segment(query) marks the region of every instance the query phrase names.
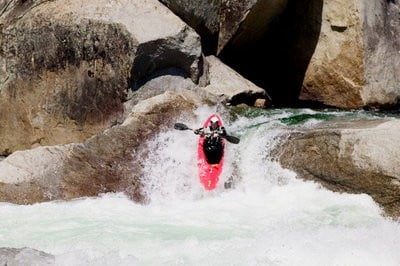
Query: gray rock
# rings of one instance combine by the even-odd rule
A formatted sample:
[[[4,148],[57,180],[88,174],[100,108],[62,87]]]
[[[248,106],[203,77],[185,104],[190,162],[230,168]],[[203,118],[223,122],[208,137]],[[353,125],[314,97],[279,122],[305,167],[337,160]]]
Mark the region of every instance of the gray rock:
[[[75,144],[62,145],[47,147],[38,147],[34,149],[14,152],[4,160],[0,162],[0,198],[7,199],[6,201],[24,204],[35,202],[39,202],[47,200],[60,199],[60,191],[62,168],[65,160],[71,155]]]
[[[0,7],[0,122],[0,155],[8,155],[14,151],[39,146],[79,142],[111,126],[122,122],[124,115],[124,103],[127,99],[129,88],[156,71],[173,67],[178,68],[196,84],[202,72],[200,37],[164,6],[156,0],[135,1],[121,0],[114,1],[102,0],[94,2],[65,0],[53,1],[3,1]]]
[[[174,92],[175,91],[179,91],[183,89],[191,90],[195,90],[197,86],[182,70],[175,68],[170,68],[155,72],[151,75],[141,84],[130,93],[129,98],[130,100],[125,103],[125,105],[128,115],[133,107],[134,106],[141,101],[164,93],[168,91]]]
[[[243,77],[224,63],[214,56],[208,56],[206,59],[208,63],[209,79],[209,85],[208,85],[201,89],[206,92],[207,97],[211,97],[218,102],[223,102],[235,105],[244,103],[250,106],[253,106],[262,99],[264,100],[260,107],[266,107],[271,104],[271,100],[266,91]]]
[[[156,134],[165,127],[173,128],[174,118],[184,112],[189,115],[194,107],[204,103],[192,92],[184,90],[176,93],[168,92],[141,102],[134,107],[131,114],[122,125],[115,126],[90,138],[84,142],[80,143],[47,147],[40,147],[30,150],[15,152],[0,163],[0,201],[24,204],[61,199],[65,200],[87,196],[93,196],[108,192],[125,192],[133,199],[137,201],[143,201],[143,196],[141,192],[142,163],[144,158],[138,155],[145,145],[146,141]]]
[[[388,214],[394,217],[400,217],[400,145],[397,140],[400,136],[400,120],[373,120],[367,121],[350,122],[339,124],[335,127],[327,128],[322,127],[311,129],[296,130],[287,134],[280,145],[273,153],[283,167],[294,170],[302,178],[317,181],[331,190],[355,193],[365,193],[371,196],[375,201],[381,205]]]
[[[266,31],[272,21],[282,13],[286,6],[287,0],[272,1],[268,0],[248,0],[242,1],[220,0],[201,0],[197,1],[183,0],[159,0],[162,2],[176,14],[197,31],[205,41],[206,50],[210,50],[214,49],[218,55],[228,43],[237,47],[247,43],[257,41]]]
[[[288,1],[284,0],[273,1],[267,0],[255,0],[237,1],[223,0],[222,2],[220,14],[220,29],[218,41],[218,55],[228,44],[236,49],[240,49],[247,44],[256,42],[263,37],[269,28],[271,23],[280,16],[285,9]]]
[[[363,101],[365,105],[392,105],[398,103],[400,96],[400,5],[399,1],[374,1],[370,2],[363,2],[364,12],[362,19],[363,23],[365,58],[364,60],[366,85],[361,93]]]
[[[13,248],[0,248],[0,265],[14,266],[29,265],[41,266],[42,265],[55,265],[55,259],[53,255],[40,251],[29,248],[19,248],[21,249]]]
[[[385,106],[397,104],[400,97],[400,42],[399,38],[400,24],[400,4],[386,0],[370,1],[353,0],[351,1],[335,0],[324,2],[322,14],[318,11],[312,14],[312,20],[321,23],[318,44],[305,74],[303,85],[300,94],[300,99],[318,101],[330,105],[345,108],[360,108],[366,106]]]
[[[209,56],[204,59],[205,73],[204,81],[198,84],[193,83],[181,70],[172,68],[157,72],[150,76],[148,80],[132,93],[131,100],[124,104],[129,112],[140,100],[144,100],[163,93],[167,91],[178,91],[185,89],[195,91],[202,97],[204,101],[208,101],[217,104],[222,103],[230,105],[246,104],[250,106],[266,107],[271,104],[271,100],[266,91],[246,79],[214,56]]]
[[[169,9],[179,16],[192,27],[198,32],[203,33],[203,35],[213,35],[218,34],[220,21],[219,20],[219,13],[221,2],[221,0],[199,0],[195,1],[187,0],[160,0],[160,2],[164,3]]]

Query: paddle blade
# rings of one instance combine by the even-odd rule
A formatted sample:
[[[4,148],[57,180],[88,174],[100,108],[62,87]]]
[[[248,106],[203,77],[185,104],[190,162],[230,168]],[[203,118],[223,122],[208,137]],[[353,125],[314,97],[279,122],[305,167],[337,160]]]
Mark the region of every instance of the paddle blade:
[[[224,136],[225,139],[230,142],[234,144],[238,144],[240,141],[240,139],[236,137],[228,135]]]
[[[181,130],[190,130],[190,128],[188,128],[185,124],[179,123],[175,123],[174,125],[174,129]]]

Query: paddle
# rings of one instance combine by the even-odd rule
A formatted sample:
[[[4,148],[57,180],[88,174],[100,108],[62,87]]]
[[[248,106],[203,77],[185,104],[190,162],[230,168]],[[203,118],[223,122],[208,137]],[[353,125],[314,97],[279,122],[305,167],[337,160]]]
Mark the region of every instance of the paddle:
[[[181,123],[175,123],[174,125],[174,129],[181,130],[193,130],[185,125],[186,124]]]
[[[220,136],[228,141],[234,144],[238,144],[240,141],[240,139],[236,137],[230,135],[226,135],[224,136]],[[175,129],[180,130],[190,130],[195,131],[184,124],[182,123],[175,123],[174,126]]]

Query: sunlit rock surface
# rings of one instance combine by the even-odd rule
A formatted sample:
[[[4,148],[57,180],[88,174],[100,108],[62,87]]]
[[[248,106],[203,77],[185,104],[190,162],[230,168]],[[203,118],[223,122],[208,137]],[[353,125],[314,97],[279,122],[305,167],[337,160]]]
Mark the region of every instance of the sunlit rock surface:
[[[203,101],[190,91],[182,91],[178,93],[168,92],[141,102],[132,109],[130,114],[122,125],[118,125],[96,135],[81,143],[43,147],[13,153],[0,163],[0,201],[24,204],[61,199],[70,199],[87,196],[94,196],[108,192],[126,192],[133,200],[142,201],[141,186],[141,174],[143,158],[139,155],[150,138],[165,128],[172,128],[176,118],[182,111],[189,112],[196,106],[200,105]]]
[[[341,191],[353,193],[365,193],[369,195],[385,209],[389,215],[400,216],[400,145],[398,141],[400,134],[400,120],[373,120],[371,121],[347,122],[334,126],[330,126],[293,131],[287,134],[278,148],[274,152],[282,166],[294,170],[302,178],[314,180],[335,191]]]
[[[3,1],[1,6],[0,27],[0,155],[8,155],[14,151],[39,146],[79,142],[111,126],[122,122],[124,106],[130,87],[157,70],[173,67],[180,69],[196,84],[202,71],[200,65],[201,48],[199,36],[163,5],[155,0],[136,1],[119,0],[115,1],[103,0],[93,2],[83,1]]]
[[[322,15],[317,12],[313,14],[316,23],[321,19],[321,24],[318,43],[305,74],[303,85],[300,94],[300,99],[307,100],[319,101],[325,104],[345,108],[360,108],[364,106],[387,106],[397,104],[400,96],[400,2],[381,0],[377,1],[343,0],[324,1]]]

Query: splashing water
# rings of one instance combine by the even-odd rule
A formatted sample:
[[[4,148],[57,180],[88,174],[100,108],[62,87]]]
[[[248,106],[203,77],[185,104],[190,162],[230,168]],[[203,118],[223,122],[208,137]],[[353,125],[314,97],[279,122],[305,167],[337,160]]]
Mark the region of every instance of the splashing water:
[[[60,201],[24,206],[2,203],[0,207],[0,247],[29,247],[55,255],[55,265],[400,265],[400,224],[382,217],[380,209],[369,196],[334,193],[326,190],[314,183],[298,180],[293,172],[281,168],[279,164],[269,159],[269,151],[279,144],[279,137],[288,125],[284,119],[294,115],[307,114],[307,121],[302,121],[301,126],[318,123],[320,118],[329,119],[325,116],[312,116],[315,112],[303,109],[300,114],[282,110],[255,115],[241,115],[233,122],[229,121],[227,113],[222,113],[229,134],[241,137],[240,145],[227,144],[224,170],[219,185],[215,191],[204,191],[197,179],[196,156],[197,136],[189,131],[166,130],[147,143],[149,152],[144,163],[144,190],[150,202],[146,205],[135,204],[122,194],[106,194],[97,198],[85,198],[67,202]],[[180,121],[194,128],[200,126],[207,116],[217,110],[206,107],[197,109],[195,120],[186,120],[182,117]],[[225,190],[223,184],[230,179],[234,179],[234,188]],[[332,112],[328,114],[337,117],[344,114]],[[26,264],[33,265],[28,257]]]

